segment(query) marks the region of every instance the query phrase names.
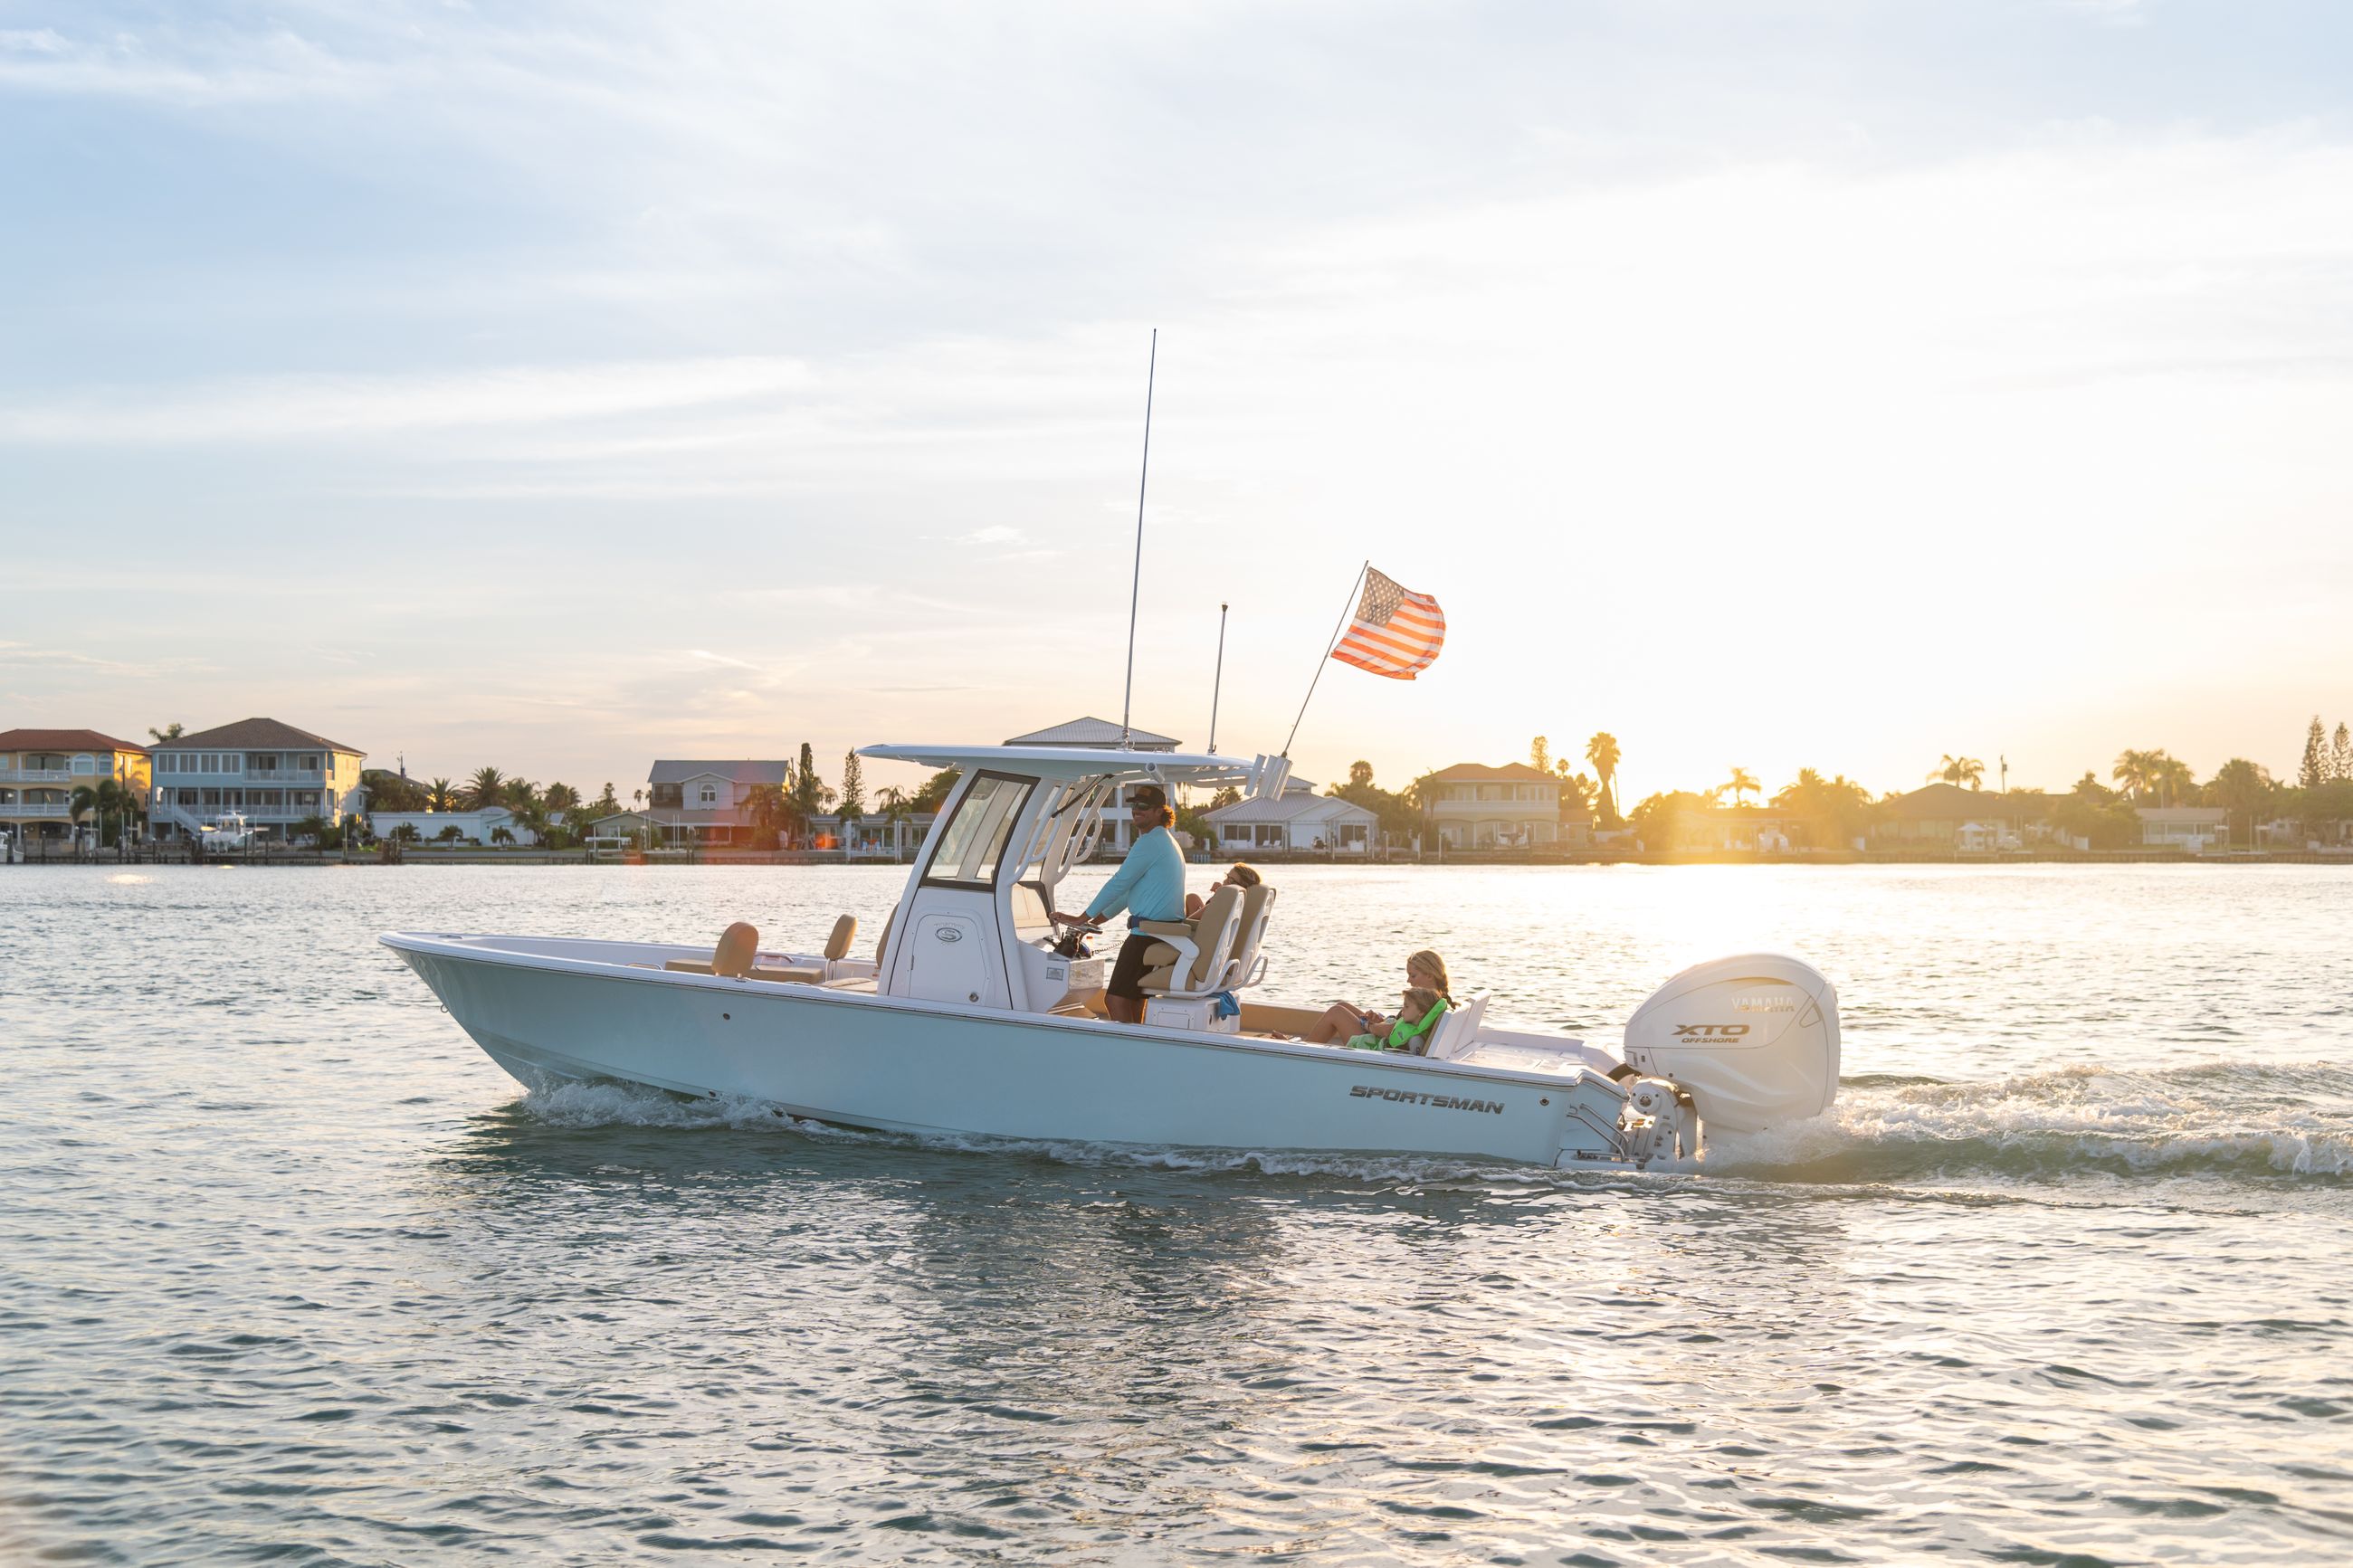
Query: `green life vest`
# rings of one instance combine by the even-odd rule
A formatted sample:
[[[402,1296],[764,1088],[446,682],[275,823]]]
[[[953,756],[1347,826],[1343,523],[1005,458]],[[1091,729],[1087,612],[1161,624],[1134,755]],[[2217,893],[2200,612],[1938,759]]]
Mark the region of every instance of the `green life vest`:
[[[1410,1024],[1398,1020],[1393,1023],[1386,1037],[1366,1034],[1352,1037],[1347,1043],[1349,1048],[1398,1051],[1409,1049],[1413,1042],[1432,1030],[1451,1004],[1442,995],[1420,1020]]]

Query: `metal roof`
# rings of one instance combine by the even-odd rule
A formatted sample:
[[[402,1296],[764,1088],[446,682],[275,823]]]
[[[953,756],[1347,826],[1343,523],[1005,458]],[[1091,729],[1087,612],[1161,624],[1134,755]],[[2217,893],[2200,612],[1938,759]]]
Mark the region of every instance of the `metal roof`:
[[[1205,813],[1208,819],[1216,823],[1270,824],[1311,821],[1349,821],[1360,819],[1368,825],[1377,822],[1377,813],[1344,798],[1293,792],[1277,799],[1245,799]]]
[[[735,783],[756,784],[783,784],[788,777],[793,763],[779,760],[705,761],[687,760],[655,760],[648,781],[654,784],[682,784],[700,777],[717,777]]]
[[[1122,726],[1113,721],[1088,716],[1027,734],[1011,737],[1003,743],[1008,746],[1080,747],[1118,748],[1122,741]],[[1173,752],[1179,743],[1176,740],[1131,726],[1127,733],[1129,750]]]

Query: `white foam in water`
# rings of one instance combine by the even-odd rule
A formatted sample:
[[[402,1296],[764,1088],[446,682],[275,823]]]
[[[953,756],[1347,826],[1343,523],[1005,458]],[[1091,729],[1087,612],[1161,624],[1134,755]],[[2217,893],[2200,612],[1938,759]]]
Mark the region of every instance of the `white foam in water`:
[[[1867,1177],[1925,1170],[1984,1169],[1995,1173],[2039,1173],[2067,1165],[2096,1165],[2152,1173],[2237,1168],[2296,1176],[2353,1175],[2353,1077],[2327,1065],[2264,1068],[2207,1064],[2157,1071],[2126,1071],[2087,1066],[1978,1082],[1845,1087],[1829,1113],[1789,1127],[1711,1140],[1706,1164],[1711,1171],[1759,1175],[1809,1167],[1808,1173]]]

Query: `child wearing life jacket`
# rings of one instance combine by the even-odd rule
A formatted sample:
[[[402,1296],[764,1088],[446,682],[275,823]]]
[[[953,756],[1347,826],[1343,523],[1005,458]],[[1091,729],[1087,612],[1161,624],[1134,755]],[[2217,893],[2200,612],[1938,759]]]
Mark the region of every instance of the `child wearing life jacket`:
[[[1401,1014],[1379,1034],[1359,1034],[1345,1040],[1344,1048],[1407,1052],[1426,1055],[1429,1036],[1447,1008],[1447,1000],[1433,989],[1418,986],[1404,989]]]

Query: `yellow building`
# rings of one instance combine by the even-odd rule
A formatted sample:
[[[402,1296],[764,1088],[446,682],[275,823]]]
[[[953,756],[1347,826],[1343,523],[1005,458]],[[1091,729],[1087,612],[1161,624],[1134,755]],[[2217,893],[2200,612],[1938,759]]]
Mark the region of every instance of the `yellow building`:
[[[144,808],[151,788],[151,761],[149,749],[89,730],[14,729],[0,732],[0,829],[20,842],[39,838],[67,838],[77,823],[90,823],[92,813],[75,816],[71,805],[75,791],[111,780],[132,792]]]

